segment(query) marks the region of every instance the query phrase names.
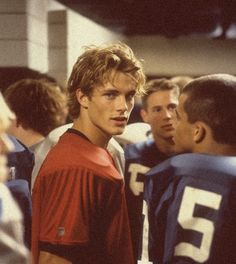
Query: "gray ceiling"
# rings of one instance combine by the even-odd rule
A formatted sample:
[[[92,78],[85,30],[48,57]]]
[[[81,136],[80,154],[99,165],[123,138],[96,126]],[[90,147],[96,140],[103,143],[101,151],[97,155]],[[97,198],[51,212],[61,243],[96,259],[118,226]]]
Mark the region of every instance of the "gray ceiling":
[[[152,0],[57,0],[60,2],[79,13],[115,31],[129,35],[133,35],[137,34],[142,35],[148,35],[157,34],[169,37],[175,37],[183,35],[196,34],[209,34],[215,30],[217,26],[222,25],[227,29],[232,23],[236,22],[236,0]]]

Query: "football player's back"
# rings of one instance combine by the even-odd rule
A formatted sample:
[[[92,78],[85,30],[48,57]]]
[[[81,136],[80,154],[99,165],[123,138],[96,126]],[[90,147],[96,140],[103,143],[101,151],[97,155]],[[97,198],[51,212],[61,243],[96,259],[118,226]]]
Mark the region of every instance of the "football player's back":
[[[236,206],[234,202],[236,195],[236,157],[217,156],[202,154],[182,154],[169,159],[153,169],[147,174],[146,189],[148,204],[150,211],[150,241],[152,241],[150,248],[150,256],[158,263],[236,263],[236,253],[234,249],[236,238],[236,228],[235,224],[236,212]]]
[[[186,85],[181,93],[176,111],[177,123],[176,121],[174,140],[176,153],[195,153],[177,156],[155,168],[149,174],[149,179],[146,185],[145,196],[148,203],[151,240],[150,251],[155,263],[205,263],[210,264],[227,263],[236,263],[236,254],[234,248],[236,239],[235,220],[235,203],[236,187],[235,183],[236,155],[236,113],[235,109],[236,95],[236,77],[228,74],[213,74],[197,78]]]

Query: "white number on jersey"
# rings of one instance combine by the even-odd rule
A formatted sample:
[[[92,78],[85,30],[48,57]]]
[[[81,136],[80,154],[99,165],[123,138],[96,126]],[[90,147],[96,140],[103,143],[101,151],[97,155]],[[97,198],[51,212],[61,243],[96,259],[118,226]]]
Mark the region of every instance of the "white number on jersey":
[[[143,193],[144,187],[144,183],[139,181],[137,181],[138,174],[145,174],[150,168],[137,163],[133,163],[129,165],[128,173],[129,171],[130,175],[130,179],[129,186],[132,191],[134,195],[139,196],[141,192],[142,193]]]
[[[199,217],[194,217],[193,214],[196,203],[197,204],[214,209],[215,210],[219,210],[220,204],[222,199],[222,195],[212,192],[186,186],[184,192],[178,216],[178,221],[182,228],[197,231],[202,233],[202,237],[201,244],[199,248],[191,244],[186,242],[182,242],[175,246],[174,256],[185,256],[190,258],[200,263],[207,261],[210,255],[210,251],[214,233],[215,229],[213,221]]]
[[[138,261],[138,264],[150,264],[153,263],[149,261],[148,246],[148,236],[149,230],[148,213],[148,209],[147,204],[145,200],[143,200],[143,215],[144,219],[143,228],[142,247],[141,261]]]

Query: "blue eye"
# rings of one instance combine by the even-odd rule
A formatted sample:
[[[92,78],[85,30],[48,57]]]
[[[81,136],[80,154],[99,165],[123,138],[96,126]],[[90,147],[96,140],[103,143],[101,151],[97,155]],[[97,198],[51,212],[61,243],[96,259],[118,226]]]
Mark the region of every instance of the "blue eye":
[[[112,100],[110,99],[115,99],[116,95],[112,93],[108,93],[104,95],[107,99]]]

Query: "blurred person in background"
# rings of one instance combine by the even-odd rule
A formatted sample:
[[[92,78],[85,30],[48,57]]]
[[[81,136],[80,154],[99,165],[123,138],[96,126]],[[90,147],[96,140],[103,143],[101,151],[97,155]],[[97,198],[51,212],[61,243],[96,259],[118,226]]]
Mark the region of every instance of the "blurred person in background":
[[[15,117],[6,104],[1,93],[0,95],[0,109],[1,107],[0,116],[0,262],[5,264],[20,263],[25,264],[30,263],[30,259],[28,251],[24,245],[23,238],[23,232],[24,228],[22,222],[23,220],[21,212],[8,189],[4,183],[8,180],[9,171],[7,165],[7,159],[5,155],[8,151],[13,150],[13,145],[6,135],[4,134],[8,128]]]
[[[17,140],[16,144],[23,148],[27,151],[31,151],[32,153],[36,153],[43,139],[48,135],[50,131],[59,126],[65,124],[68,112],[66,96],[57,83],[48,81],[44,79],[40,80],[32,79],[22,79],[11,85],[4,91],[4,96],[10,108],[15,113],[16,118],[8,130],[8,134],[15,137]],[[31,174],[34,164],[29,164],[30,168],[25,168],[22,163],[20,164],[16,153],[12,152],[9,158],[13,168],[15,162],[15,170],[16,178],[26,179],[29,183],[29,187],[31,184]],[[25,163],[27,163],[26,159]]]
[[[135,252],[135,258],[138,263],[149,263],[148,248],[148,225],[146,204],[143,198],[143,194],[145,182],[145,174],[148,170],[174,154],[174,144],[173,140],[174,130],[174,124],[176,116],[175,111],[178,104],[179,88],[176,84],[169,80],[164,78],[160,79],[153,79],[146,84],[146,92],[142,97],[142,102],[141,115],[143,119],[151,128],[151,138],[145,140],[134,144],[130,144],[125,147],[125,160],[126,164],[125,169],[125,186],[129,216],[131,227],[132,239]],[[133,136],[135,139],[135,131],[133,131]]]
[[[171,78],[170,77],[170,81],[171,81],[178,85],[180,89],[180,93],[183,90],[184,86],[188,84],[188,83],[194,79],[193,77],[186,75],[179,75],[175,76]]]
[[[53,83],[43,79],[39,80],[31,79],[22,79],[11,85],[4,91],[4,96],[10,108],[16,114],[16,119],[8,131],[8,133],[14,136],[25,145],[33,151],[37,149],[37,145],[42,141],[49,132],[60,125],[65,124],[68,112],[67,107],[66,97],[57,83]]]
[[[177,119],[174,136],[175,150],[179,154],[156,166],[147,174],[145,189],[145,198],[148,204],[150,237],[149,251],[154,263],[202,263],[211,264],[236,263],[236,253],[235,249],[236,239],[236,208],[235,204],[236,192],[236,125],[234,121],[236,117],[235,105],[236,99],[236,77],[228,74],[213,74],[197,78],[186,85],[179,98],[179,104],[176,110]]]
[[[5,99],[11,110],[15,113],[16,117],[9,128],[7,132],[15,147],[14,151],[8,154],[8,165],[10,169],[11,180],[6,183],[18,203],[24,216],[25,236],[25,242],[28,247],[30,247],[31,237],[31,228],[32,204],[30,191],[31,187],[31,176],[34,165],[34,155],[37,151],[42,141],[49,132],[56,127],[62,124],[64,124],[67,116],[67,108],[66,97],[57,83],[49,81],[45,79],[40,80],[34,79],[22,79],[9,86],[4,92]]]

